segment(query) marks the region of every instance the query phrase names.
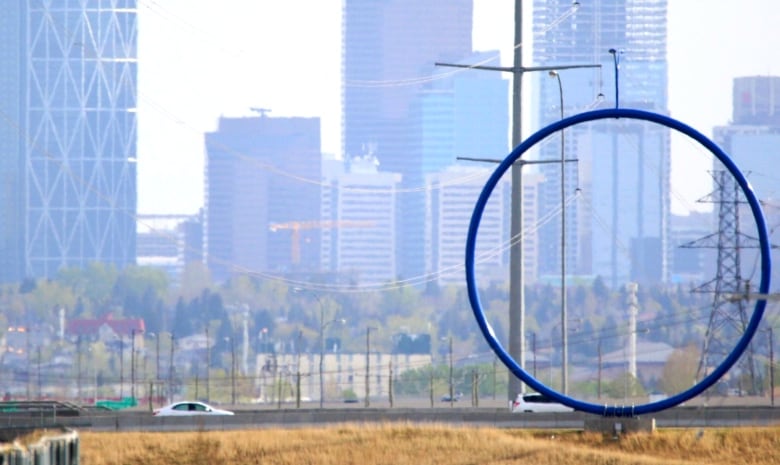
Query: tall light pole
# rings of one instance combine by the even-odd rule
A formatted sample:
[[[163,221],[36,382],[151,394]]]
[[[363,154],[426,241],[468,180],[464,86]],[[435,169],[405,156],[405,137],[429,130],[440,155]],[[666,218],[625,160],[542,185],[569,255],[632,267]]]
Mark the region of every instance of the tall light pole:
[[[158,383],[160,379],[160,336],[159,332],[154,333],[155,337],[156,346],[155,347],[156,349],[155,354],[156,358],[155,371],[155,376]]]
[[[319,348],[320,352],[319,357],[319,406],[322,410],[324,401],[324,351],[325,353],[324,344],[324,331],[325,327],[324,318],[324,307],[321,300],[317,294],[312,293],[317,301],[320,309],[319,328]]]
[[[77,337],[77,394],[78,402],[81,403],[82,397],[81,370],[82,372],[82,341],[80,333]]]
[[[150,403],[154,393],[155,388],[159,390],[160,376],[160,370],[159,347],[159,332],[151,332],[146,335],[155,338],[155,377],[153,382],[151,382],[151,386]],[[145,350],[144,353],[144,375],[148,378],[146,371],[146,365],[147,355]]]
[[[454,405],[454,400],[453,365],[453,339],[451,335],[449,337],[449,394],[450,406],[453,407]]]
[[[231,369],[230,373],[231,379],[231,404],[234,405],[236,404],[236,380],[235,373],[236,369],[235,356],[235,346],[234,339],[231,335],[231,337],[224,337],[225,341],[230,343],[231,355]]]
[[[312,295],[318,303],[320,311],[319,326],[319,392],[319,406],[322,410],[324,402],[324,355],[325,351],[324,340],[324,332],[327,325],[336,322],[343,322],[346,320],[336,320],[336,319],[325,322],[325,308],[322,301],[317,293],[303,288],[294,288],[293,291],[299,293],[306,292]]]
[[[323,408],[324,394],[324,355],[325,351],[324,340],[324,332],[326,327],[333,323],[345,323],[346,319],[334,319],[323,323],[321,319],[320,329],[319,333],[320,345],[319,376],[320,388],[320,408]],[[320,304],[321,312],[321,317],[324,318],[324,312],[322,304]]]
[[[168,379],[168,389],[169,401],[173,403],[173,384],[174,362],[175,339],[175,335],[172,331],[170,334],[170,352],[169,356]]]
[[[561,313],[562,353],[562,390],[564,394],[568,394],[568,338],[567,315],[566,276],[566,250],[565,246],[566,218],[566,212],[565,207],[566,203],[565,192],[565,148],[564,129],[561,130],[560,162],[561,168],[560,186],[561,204],[561,227],[560,248],[561,262],[560,260],[561,274]],[[563,91],[561,77],[558,71],[554,70],[549,70],[549,76],[557,79],[559,95],[560,119],[564,119],[564,110]]]
[[[510,236],[517,239],[510,249],[509,326],[509,353],[524,369],[525,315],[523,253],[522,188],[522,164],[518,161],[513,164],[511,171],[511,201]],[[525,72],[558,70],[580,68],[600,68],[601,64],[584,64],[524,67],[522,63],[522,0],[515,0],[514,15],[514,29],[513,66],[508,67],[439,63],[435,65],[512,73],[512,147],[517,147],[522,141],[522,77]],[[523,391],[523,386],[519,379],[509,372],[507,399],[513,401],[517,393]],[[578,8],[580,2],[575,2],[571,8]]]
[[[370,334],[371,330],[376,330],[379,328],[368,326],[366,328],[366,355],[365,359],[366,363],[365,388],[365,406],[367,409],[370,405]]]
[[[211,356],[210,343],[208,323],[205,329],[206,343],[206,374],[206,402],[210,402],[210,374]]]
[[[131,398],[135,399],[135,364],[136,366],[135,359],[135,338],[136,330],[134,327],[131,331]]]
[[[770,388],[770,392],[771,406],[774,407],[775,405],[775,395],[774,366],[773,333],[773,329],[770,325],[768,328],[769,358],[770,365],[769,366]]]
[[[119,335],[120,351],[120,398],[123,398],[124,380],[124,338],[122,334]]]
[[[300,408],[301,402],[301,383],[300,360],[300,349],[302,336],[302,332],[300,329],[298,332],[296,346],[296,408]]]
[[[38,400],[42,400],[42,389],[41,366],[42,358],[41,351],[41,347],[39,344],[37,347],[37,371],[38,393]]]

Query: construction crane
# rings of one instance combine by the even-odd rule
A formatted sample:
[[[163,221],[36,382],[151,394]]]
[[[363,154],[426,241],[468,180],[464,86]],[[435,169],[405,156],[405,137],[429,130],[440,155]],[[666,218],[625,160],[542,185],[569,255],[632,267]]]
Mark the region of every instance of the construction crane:
[[[294,221],[279,223],[271,223],[268,229],[272,232],[276,232],[282,230],[291,230],[291,260],[294,265],[300,262],[300,230],[321,229],[344,228],[366,228],[375,226],[375,221],[359,220],[311,220],[309,221]]]

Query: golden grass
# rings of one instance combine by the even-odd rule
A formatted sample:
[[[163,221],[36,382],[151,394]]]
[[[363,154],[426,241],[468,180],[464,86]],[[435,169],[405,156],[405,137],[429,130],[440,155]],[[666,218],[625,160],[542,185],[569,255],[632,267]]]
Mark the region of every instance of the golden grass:
[[[501,464],[548,465],[587,464],[605,465],[720,464],[780,464],[780,428],[757,428],[690,430],[665,430],[650,434],[625,435],[619,440],[597,434],[576,432],[540,432],[536,431],[412,424],[350,424],[317,428],[181,433],[81,433],[81,463],[85,465],[119,465],[163,464],[167,465],[224,464],[314,464],[331,465],[370,464]]]

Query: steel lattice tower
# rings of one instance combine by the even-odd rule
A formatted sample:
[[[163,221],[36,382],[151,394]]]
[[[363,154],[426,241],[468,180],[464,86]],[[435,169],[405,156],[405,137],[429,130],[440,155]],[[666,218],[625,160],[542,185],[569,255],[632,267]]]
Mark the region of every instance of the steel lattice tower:
[[[729,297],[745,292],[745,287],[749,285],[749,281],[742,279],[740,253],[743,248],[758,248],[758,239],[740,232],[739,205],[746,203],[741,194],[740,188],[731,174],[721,170],[712,173],[716,188],[714,192],[699,201],[713,203],[718,206],[718,231],[682,246],[688,248],[713,248],[717,250],[717,261],[716,276],[709,281],[695,288],[694,292],[713,293],[713,300],[696,375],[697,381],[706,375],[708,367],[714,357],[724,358],[733,349],[734,341],[744,333],[748,323],[747,302],[743,299],[734,299]],[[757,391],[754,349],[751,343],[739,364],[742,372],[749,374],[751,390]]]

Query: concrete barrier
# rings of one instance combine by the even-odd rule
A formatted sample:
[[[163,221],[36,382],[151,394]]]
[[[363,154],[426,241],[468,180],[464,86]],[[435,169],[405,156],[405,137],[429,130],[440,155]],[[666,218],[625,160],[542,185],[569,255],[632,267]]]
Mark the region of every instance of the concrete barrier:
[[[32,444],[21,444],[18,439],[34,431],[29,428],[21,428],[14,430],[4,430],[5,437],[15,436],[12,442],[3,444],[0,448],[0,463],[19,465],[79,465],[79,438],[76,431],[65,429],[55,433],[48,433]]]

